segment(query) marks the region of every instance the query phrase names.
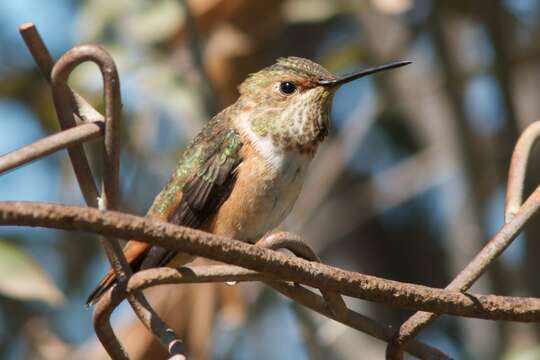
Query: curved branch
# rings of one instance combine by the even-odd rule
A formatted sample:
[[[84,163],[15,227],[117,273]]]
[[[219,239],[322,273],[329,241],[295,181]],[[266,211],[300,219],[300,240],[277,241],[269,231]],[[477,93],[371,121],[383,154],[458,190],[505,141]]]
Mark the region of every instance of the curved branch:
[[[529,125],[520,136],[515,146],[512,156],[508,175],[507,190],[505,201],[505,221],[508,222],[515,216],[522,204],[523,200],[524,185],[527,167],[529,161],[529,157],[534,146],[540,136],[540,121],[536,121]]]
[[[113,296],[113,292],[119,292],[120,287],[115,287],[103,295],[99,302],[96,303],[93,314],[92,320],[96,335],[98,339],[111,358],[115,360],[129,360],[129,357],[122,345],[117,338],[111,325],[110,318],[115,308],[122,302],[123,298],[119,295]]]
[[[25,43],[40,71],[47,82],[51,83],[51,73],[54,65],[54,61],[34,24],[29,22],[30,23],[24,23],[19,26],[19,31]],[[74,114],[84,121],[91,122],[104,122],[105,120],[103,116],[84,99],[84,98],[74,91],[70,89],[71,100],[71,104]]]
[[[257,242],[257,245],[273,250],[286,249],[292,252],[297,256],[310,261],[321,262],[319,256],[314,252],[312,248],[303,241],[300,236],[287,232],[282,231],[268,235]],[[345,318],[347,315],[347,307],[341,295],[333,291],[329,291],[321,289],[321,292],[327,303],[330,311],[338,318]]]

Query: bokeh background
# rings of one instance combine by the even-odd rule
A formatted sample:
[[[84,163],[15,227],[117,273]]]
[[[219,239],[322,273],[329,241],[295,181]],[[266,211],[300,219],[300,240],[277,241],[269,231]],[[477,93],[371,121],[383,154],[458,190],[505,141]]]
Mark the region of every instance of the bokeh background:
[[[246,75],[272,63],[277,57],[294,55],[311,58],[338,74],[399,59],[414,60],[414,65],[346,85],[338,91],[333,106],[331,135],[317,156],[299,202],[282,228],[300,233],[328,264],[395,280],[444,287],[501,226],[506,177],[512,148],[520,132],[540,115],[540,0],[337,0],[196,0],[184,2],[177,0],[0,1],[0,153],[6,153],[58,130],[50,92],[20,38],[16,27],[27,20],[36,24],[55,59],[74,44],[97,42],[111,52],[119,68],[124,107],[121,164],[122,210],[142,215],[166,181],[186,143],[214,113],[235,101],[238,85]],[[94,236],[50,230],[7,227],[0,229],[0,359],[105,359],[91,328],[91,310],[84,308],[84,300],[108,265]],[[242,284],[233,287],[207,284],[153,289],[147,293],[165,319],[181,334],[196,359],[382,359],[385,344],[303,309],[257,284]],[[458,359],[540,359],[539,325],[473,320],[442,316],[418,337]],[[0,200],[32,200],[84,205],[64,151],[0,176]],[[533,221],[522,235],[472,289],[477,292],[513,295],[539,296],[540,221]],[[139,359],[162,359],[166,355],[125,306],[115,312],[114,323],[131,355]],[[83,65],[72,75],[71,84],[101,109],[101,80],[95,65]],[[347,298],[349,305],[388,324],[399,325],[411,312]],[[533,154],[528,177],[529,189],[540,181],[539,158]],[[99,168],[98,142],[86,146]]]

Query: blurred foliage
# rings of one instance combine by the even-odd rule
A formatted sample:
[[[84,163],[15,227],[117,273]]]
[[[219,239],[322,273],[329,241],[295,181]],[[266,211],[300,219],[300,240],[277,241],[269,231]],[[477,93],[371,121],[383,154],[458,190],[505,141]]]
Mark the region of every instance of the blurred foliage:
[[[503,222],[502,207],[508,162],[515,140],[524,127],[539,117],[540,51],[540,3],[530,0],[435,1],[431,0],[223,0],[21,1],[0,0],[0,152],[4,153],[58,130],[48,85],[42,79],[15,30],[24,21],[34,21],[55,58],[74,44],[94,42],[104,46],[115,58],[120,74],[124,107],[121,167],[122,210],[142,215],[166,181],[183,147],[213,114],[236,100],[238,84],[249,74],[273,62],[277,57],[294,55],[312,58],[337,74],[397,59],[412,59],[415,64],[403,70],[349,84],[337,93],[333,106],[331,136],[317,156],[294,212],[282,227],[304,235],[328,264],[388,278],[444,287]],[[290,358],[331,359],[382,358],[384,344],[284,301],[255,283],[232,286],[203,285],[152,289],[148,294],[165,319],[184,338],[196,359],[285,359]],[[1,230],[0,255],[0,292],[13,283],[30,290],[52,299],[65,295],[64,305],[54,309],[36,302],[0,297],[0,359],[105,359],[91,329],[91,312],[84,309],[83,300],[107,266],[94,236],[10,227]],[[540,328],[529,324],[509,324],[443,317],[421,333],[421,338],[458,359],[537,359]],[[64,151],[0,177],[0,198],[83,204],[66,157]],[[540,225],[536,220],[473,289],[480,292],[540,296],[540,285],[537,281]],[[164,358],[163,350],[124,307],[119,310],[114,325],[134,358]],[[101,79],[95,65],[78,67],[69,83],[101,110]],[[350,305],[388,324],[397,325],[411,313],[354,300]],[[99,141],[85,145],[99,174]],[[530,163],[530,188],[540,181],[538,161]],[[56,289],[40,269],[17,249],[23,249],[42,266],[61,290]]]
[[[35,261],[19,248],[10,244],[4,240],[0,242],[0,274],[4,274],[0,279],[0,294],[16,299],[23,300],[38,300],[43,301],[52,306],[60,306],[64,300],[61,292],[54,284],[46,273]]]

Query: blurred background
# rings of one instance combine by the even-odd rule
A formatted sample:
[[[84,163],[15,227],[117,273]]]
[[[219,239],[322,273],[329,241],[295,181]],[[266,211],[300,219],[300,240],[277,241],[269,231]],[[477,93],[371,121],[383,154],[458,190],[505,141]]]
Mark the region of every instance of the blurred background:
[[[70,47],[85,42],[99,43],[112,53],[119,68],[124,107],[121,164],[122,210],[142,215],[167,180],[183,147],[212,115],[237,99],[237,85],[250,73],[272,63],[277,57],[296,55],[310,58],[339,74],[399,59],[414,60],[414,65],[346,85],[335,96],[330,137],[317,156],[296,208],[281,228],[300,233],[328,264],[377,276],[443,288],[502,225],[505,184],[511,151],[521,130],[540,117],[540,1],[530,0],[433,1],[429,0],[213,0],[199,1],[159,0],[20,1],[0,0],[0,153],[8,152],[59,130],[49,89],[21,40],[16,27],[27,20],[35,23],[55,59]],[[108,265],[94,236],[50,230],[6,227],[0,229],[0,359],[106,359],[92,331],[91,310],[84,307],[84,300]],[[383,359],[385,344],[298,306],[258,284],[204,285],[153,288],[148,295],[165,320],[185,339],[194,359]],[[418,337],[458,359],[540,359],[539,325],[472,320],[442,316]],[[0,200],[32,200],[84,205],[64,150],[0,177]],[[539,297],[540,222],[534,221],[472,289],[476,292]],[[113,323],[133,359],[165,359],[165,354],[125,305],[116,311]],[[82,65],[71,77],[71,84],[101,110],[101,78],[95,65]],[[387,324],[399,325],[411,312],[347,298],[349,306]],[[533,155],[528,177],[529,190],[540,181],[540,164]],[[99,169],[99,142],[85,146]]]

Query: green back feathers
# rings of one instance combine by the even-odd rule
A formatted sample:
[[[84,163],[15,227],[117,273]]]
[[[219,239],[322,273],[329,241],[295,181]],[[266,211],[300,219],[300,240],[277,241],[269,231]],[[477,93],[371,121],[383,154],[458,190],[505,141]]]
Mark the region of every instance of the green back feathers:
[[[242,143],[240,137],[231,126],[229,119],[225,112],[221,112],[212,119],[190,143],[180,158],[176,168],[167,184],[161,192],[156,198],[148,213],[150,215],[161,217],[173,207],[177,207],[178,193],[183,191],[186,184],[193,181],[194,178],[199,177],[205,181],[212,177],[208,172],[209,163],[216,163],[212,166],[218,167],[222,167],[228,171],[239,162],[239,153]]]

